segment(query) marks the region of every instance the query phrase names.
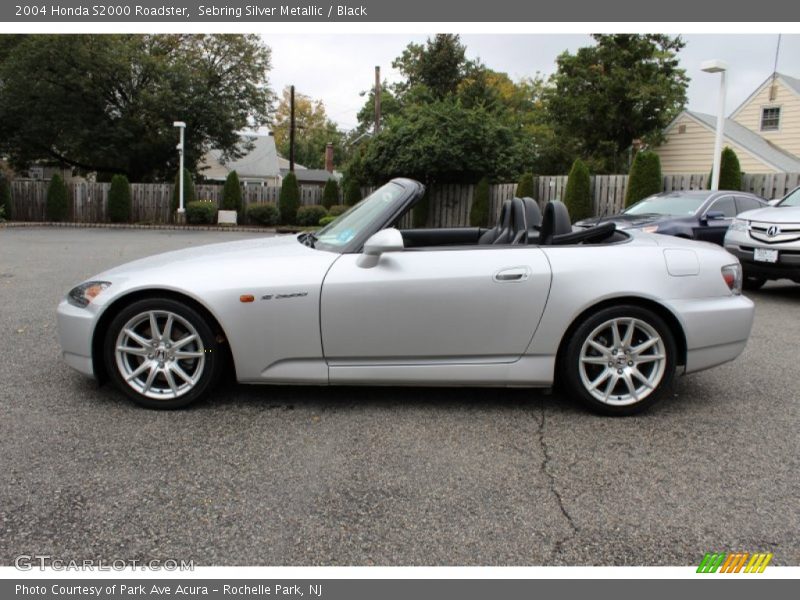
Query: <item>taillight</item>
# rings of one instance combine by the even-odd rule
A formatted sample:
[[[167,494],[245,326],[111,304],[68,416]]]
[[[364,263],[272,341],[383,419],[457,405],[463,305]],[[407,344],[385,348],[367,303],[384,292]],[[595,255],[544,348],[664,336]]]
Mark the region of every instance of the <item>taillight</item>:
[[[741,293],[742,287],[742,269],[740,263],[723,266],[721,270],[722,276],[726,284],[733,294],[737,295]]]

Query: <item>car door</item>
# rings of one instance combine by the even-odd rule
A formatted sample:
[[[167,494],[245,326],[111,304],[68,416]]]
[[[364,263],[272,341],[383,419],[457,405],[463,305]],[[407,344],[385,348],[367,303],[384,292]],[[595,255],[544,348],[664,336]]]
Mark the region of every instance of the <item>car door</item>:
[[[358,265],[358,254],[344,254],[332,266],[323,283],[321,301],[321,333],[324,353],[329,365],[362,365],[462,363],[498,363],[514,361],[523,354],[537,327],[550,289],[551,271],[544,253],[537,247],[474,246],[469,248],[410,249],[383,254],[375,267],[365,268]]]
[[[717,244],[722,245],[727,230],[737,213],[737,209],[733,195],[726,195],[715,200],[704,213],[700,219],[699,227],[695,231],[695,238],[701,240],[711,242]],[[712,212],[718,212],[723,214],[723,218],[719,219],[708,219],[707,215]]]

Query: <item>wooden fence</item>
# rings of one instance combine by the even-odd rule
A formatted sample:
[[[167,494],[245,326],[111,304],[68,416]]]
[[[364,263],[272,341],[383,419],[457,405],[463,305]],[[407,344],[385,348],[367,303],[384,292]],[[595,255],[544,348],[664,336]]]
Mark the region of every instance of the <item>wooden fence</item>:
[[[434,186],[429,195],[427,227],[455,227],[468,225],[475,185],[450,184]],[[166,223],[170,221],[173,184],[132,184],[132,221],[139,223]],[[107,221],[107,203],[110,183],[73,182],[68,185],[70,193],[69,221],[85,223]],[[12,208],[15,221],[46,221],[45,199],[47,183],[41,181],[17,180],[12,182]],[[628,175],[598,175],[591,178],[591,189],[594,215],[615,214],[623,209]],[[770,199],[782,196],[800,184],[800,173],[779,173],[775,174],[746,174],[743,178],[742,190]],[[541,206],[551,200],[563,199],[567,176],[537,176],[534,181],[535,197]],[[663,191],[702,189],[706,188],[707,174],[681,174],[663,176]],[[277,202],[280,190],[277,186],[249,186],[242,187],[244,208],[254,204]],[[513,197],[517,187],[515,183],[494,184],[490,188],[491,214],[498,215],[503,201]],[[218,205],[222,195],[222,185],[196,185],[196,198],[211,201]],[[322,187],[301,185],[301,205],[320,204],[322,197]],[[403,221],[402,226],[410,226],[410,216]],[[366,195],[375,188],[363,188],[362,193]]]

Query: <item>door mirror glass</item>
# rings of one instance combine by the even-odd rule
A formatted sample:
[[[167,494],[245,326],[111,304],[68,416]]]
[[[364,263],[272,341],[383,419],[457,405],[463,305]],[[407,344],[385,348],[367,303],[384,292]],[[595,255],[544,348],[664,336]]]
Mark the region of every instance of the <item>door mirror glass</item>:
[[[721,220],[726,218],[725,213],[721,211],[712,210],[707,213],[705,217],[707,221]]]

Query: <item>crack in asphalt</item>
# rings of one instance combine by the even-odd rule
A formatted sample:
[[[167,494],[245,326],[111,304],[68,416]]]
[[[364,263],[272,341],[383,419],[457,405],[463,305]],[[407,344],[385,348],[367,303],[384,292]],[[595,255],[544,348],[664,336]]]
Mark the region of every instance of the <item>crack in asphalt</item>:
[[[540,402],[541,410],[541,417],[538,423],[538,438],[543,457],[541,464],[540,469],[547,479],[548,483],[548,488],[554,497],[561,513],[569,525],[572,531],[571,534],[560,539],[554,544],[551,560],[562,552],[564,543],[580,532],[572,517],[566,508],[562,497],[556,485],[556,478],[550,469],[551,460],[549,447],[545,438],[545,413],[544,400]]]

